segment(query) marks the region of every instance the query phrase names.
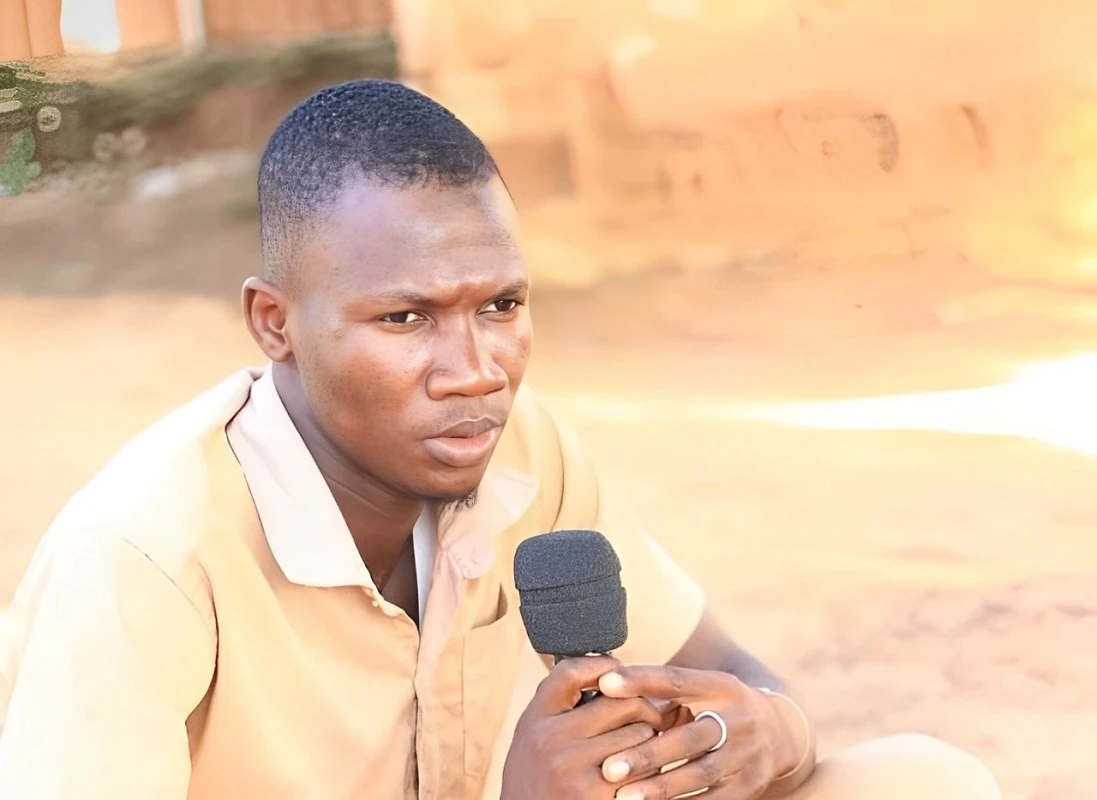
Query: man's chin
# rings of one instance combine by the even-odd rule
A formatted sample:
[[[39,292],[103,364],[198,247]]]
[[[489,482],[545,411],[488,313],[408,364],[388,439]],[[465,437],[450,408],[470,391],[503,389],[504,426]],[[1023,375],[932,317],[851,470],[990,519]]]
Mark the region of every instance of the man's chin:
[[[450,492],[450,493],[435,492],[421,495],[421,499],[427,502],[435,504],[442,507],[449,506],[453,506],[459,508],[473,508],[477,502],[478,488],[474,488],[473,490],[459,494]]]
[[[465,507],[471,507],[475,504],[481,481],[486,470],[478,469],[473,475],[463,474],[460,480],[448,481],[433,481],[431,485],[424,486],[418,494],[423,500],[441,505],[459,505]],[[473,472],[473,470],[463,471],[461,472]]]
[[[488,470],[490,459],[486,459],[481,463],[466,467],[453,467],[439,463],[432,459],[433,463],[424,466],[424,480],[418,482],[418,488],[412,493],[424,500],[442,505],[454,505],[459,504],[469,507],[475,504],[475,498],[484,477]]]

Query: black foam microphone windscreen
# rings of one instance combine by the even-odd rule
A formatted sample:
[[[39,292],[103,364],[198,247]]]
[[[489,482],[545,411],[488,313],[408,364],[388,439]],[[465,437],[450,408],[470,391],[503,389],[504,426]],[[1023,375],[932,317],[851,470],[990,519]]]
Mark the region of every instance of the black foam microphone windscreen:
[[[620,579],[621,564],[609,541],[600,533],[583,530],[567,530],[538,535],[521,542],[514,557],[514,576],[520,599],[520,612],[529,638],[536,652],[560,658],[596,654],[608,654],[623,645],[627,639],[626,594]]]

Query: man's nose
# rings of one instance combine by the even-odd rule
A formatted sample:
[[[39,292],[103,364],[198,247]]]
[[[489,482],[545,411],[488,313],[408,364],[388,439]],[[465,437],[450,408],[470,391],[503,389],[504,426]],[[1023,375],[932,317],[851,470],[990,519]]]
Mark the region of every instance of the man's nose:
[[[427,386],[428,395],[433,399],[440,400],[452,395],[471,397],[484,396],[506,388],[508,381],[507,373],[497,361],[491,338],[476,322],[457,324],[437,342],[435,367],[428,377]]]

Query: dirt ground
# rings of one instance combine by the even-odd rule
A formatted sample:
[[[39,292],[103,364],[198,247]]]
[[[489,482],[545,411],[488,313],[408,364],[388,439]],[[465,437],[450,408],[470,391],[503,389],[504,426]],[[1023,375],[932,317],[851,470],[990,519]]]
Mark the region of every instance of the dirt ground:
[[[1000,383],[1017,364],[1097,349],[1097,334],[1084,297],[1040,309],[995,306],[984,314],[968,301],[994,283],[958,254],[932,253],[893,263],[788,260],[756,269],[661,272],[614,278],[583,291],[543,285],[535,297],[537,345],[530,381],[576,425],[605,469],[646,515],[655,534],[708,587],[715,609],[739,639],[792,678],[819,721],[824,753],[861,738],[904,730],[925,730],[970,749],[989,762],[1011,800],[1096,799],[1092,749],[1097,737],[1097,586],[1093,583],[1096,463],[1083,456],[1032,441],[928,432],[850,432],[787,428],[733,416],[708,421],[658,412],[681,399],[733,404],[842,398]],[[258,356],[237,318],[236,287],[257,263],[256,237],[247,204],[230,190],[212,203],[206,195],[59,211],[40,198],[6,204],[0,227],[0,345],[5,373],[0,405],[0,498],[0,604],[8,599],[37,539],[61,505],[129,436],[181,401]]]

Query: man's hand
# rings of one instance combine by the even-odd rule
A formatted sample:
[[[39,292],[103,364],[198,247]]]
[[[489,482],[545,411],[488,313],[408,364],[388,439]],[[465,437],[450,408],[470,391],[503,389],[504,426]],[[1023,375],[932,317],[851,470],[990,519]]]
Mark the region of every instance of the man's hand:
[[[696,714],[706,710],[718,714],[727,727],[727,740],[719,750],[708,752],[721,738],[720,724],[709,718],[681,723],[656,738],[650,738],[608,758],[603,765],[603,779],[617,787],[616,799],[671,798],[710,788],[704,797],[716,800],[754,800],[762,795],[774,780],[793,769],[800,759],[797,743],[769,698],[726,673],[659,666],[623,667],[600,677],[599,688],[606,697],[662,699],[688,707]],[[660,774],[662,768],[684,761],[689,762]]]
[[[579,800],[595,800],[612,798],[617,787],[602,776],[602,763],[615,753],[630,752],[676,722],[680,711],[676,703],[662,704],[667,708],[663,713],[650,701],[636,694],[620,699],[601,697],[577,707],[582,691],[597,687],[600,676],[622,667],[616,660],[606,657],[584,657],[563,661],[545,678],[518,723],[504,768],[501,800],[536,800],[540,798],[575,798]]]

